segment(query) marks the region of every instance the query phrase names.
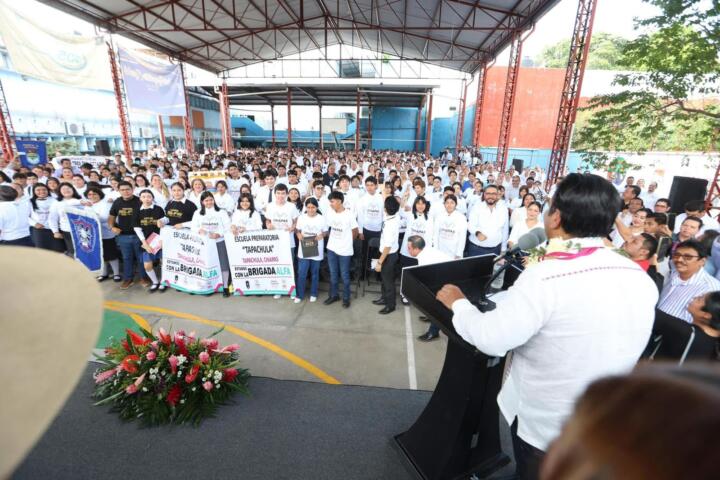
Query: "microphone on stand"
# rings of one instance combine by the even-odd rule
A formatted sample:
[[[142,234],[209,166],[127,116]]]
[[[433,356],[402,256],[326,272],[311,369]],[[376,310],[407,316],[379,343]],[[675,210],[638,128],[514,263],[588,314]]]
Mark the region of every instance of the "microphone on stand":
[[[512,264],[518,260],[518,256],[524,251],[537,247],[547,241],[547,237],[543,228],[535,228],[518,238],[518,243],[511,249],[506,251],[504,255],[500,255],[495,259],[495,263],[505,258],[506,263],[494,273],[484,286],[483,291],[480,298],[476,304],[481,312],[485,312],[494,310],[496,306],[495,302],[488,299],[487,295],[492,284],[499,275],[509,268]]]

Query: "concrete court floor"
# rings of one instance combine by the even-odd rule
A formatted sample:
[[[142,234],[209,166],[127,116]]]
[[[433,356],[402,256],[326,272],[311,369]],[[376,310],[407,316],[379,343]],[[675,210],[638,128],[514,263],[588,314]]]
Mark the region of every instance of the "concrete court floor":
[[[353,299],[350,309],[343,309],[340,302],[327,306],[321,304],[327,295],[322,284],[318,301],[314,303],[304,302],[296,305],[287,297],[276,300],[269,296],[223,298],[221,294],[207,296],[186,294],[169,289],[165,292],[151,294],[138,284],[125,291],[119,289],[117,283],[107,281],[101,284],[107,305],[140,315],[155,329],[160,327],[196,331],[200,335],[208,335],[217,328],[194,319],[178,318],[178,314],[189,314],[235,327],[269,342],[300,357],[343,384],[365,385],[409,389],[414,371],[417,389],[433,391],[443,364],[447,339],[442,335],[439,339],[429,343],[420,342],[415,338],[426,331],[428,324],[418,321],[419,312],[415,308],[402,306],[398,299],[398,309],[390,315],[377,315],[380,308],[371,303],[378,295],[371,292]],[[241,362],[253,375],[292,380],[323,381],[322,375],[318,376],[263,346],[225,329],[218,337],[222,344],[239,343]],[[162,308],[163,312],[143,310],[141,306]],[[408,349],[408,336],[412,339],[412,348]],[[411,330],[406,329],[407,322]]]

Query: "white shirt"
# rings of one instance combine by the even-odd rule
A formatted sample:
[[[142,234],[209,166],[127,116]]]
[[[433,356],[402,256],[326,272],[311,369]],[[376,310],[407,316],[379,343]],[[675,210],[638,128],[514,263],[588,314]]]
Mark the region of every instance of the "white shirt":
[[[327,216],[327,222],[330,229],[330,233],[327,248],[336,254],[342,256],[353,256],[353,241],[352,230],[359,228],[354,214],[349,210],[345,209],[339,213],[331,208]]]
[[[30,236],[29,224],[28,220],[32,209],[29,199],[24,197],[18,200],[0,202],[0,240],[5,241],[9,241],[16,240]]]
[[[101,229],[101,239],[108,239],[115,238],[115,234],[109,226],[108,221],[109,213],[112,205],[107,202],[101,200],[96,203],[92,204],[89,208],[93,210],[99,221]]]
[[[456,211],[449,215],[446,210],[442,213],[434,217],[434,227],[433,246],[438,249],[455,258],[462,258],[465,245],[465,240],[467,236],[467,220],[462,214]]]
[[[658,304],[658,309],[668,314],[684,320],[691,323],[693,318],[687,309],[688,305],[694,298],[711,292],[720,290],[720,281],[713,277],[703,267],[700,270],[687,280],[682,280],[676,270],[672,272],[669,279],[666,282],[662,290]]]
[[[30,226],[34,227],[35,225],[39,223],[45,228],[49,228],[49,215],[51,206],[56,202],[56,199],[52,197],[48,197],[44,199],[36,199],[37,209],[32,209],[29,220]]]
[[[710,216],[706,213],[701,219],[703,224],[700,230],[697,235],[698,237],[708,229],[715,230],[720,230],[720,226],[717,221]],[[677,215],[674,228],[674,233],[679,233],[681,227],[683,222],[687,217],[686,212],[681,214]]]
[[[379,249],[381,253],[385,248],[389,248],[388,254],[392,254],[397,253],[399,246],[399,236],[400,220],[397,214],[387,217],[383,223],[382,232],[381,232]]]
[[[224,234],[229,228],[229,219],[227,213],[222,210],[218,211],[214,209],[206,210],[205,215],[201,214],[200,209],[195,211],[191,224],[191,231],[194,233],[199,234],[199,230],[204,230],[206,235],[210,233],[215,233],[221,236],[214,241],[217,243],[224,241]]]
[[[153,187],[148,189],[153,193],[154,197],[154,204],[161,207],[164,210],[169,200],[167,196],[161,191],[163,190],[158,190]]]
[[[228,176],[225,180],[228,186],[228,192],[233,199],[234,199],[236,203],[239,199],[240,193],[241,188],[243,184],[248,184],[249,182],[243,177],[239,177],[238,179],[234,179]]]
[[[233,212],[231,220],[231,224],[245,229],[245,231],[256,231],[262,229],[262,222],[260,213],[256,210],[250,217],[250,210],[244,210],[238,209]]]
[[[383,222],[384,199],[381,193],[377,192],[373,195],[367,194],[363,195],[356,204],[358,229],[362,233],[365,228],[370,231],[377,232],[381,231]]]
[[[494,247],[502,243],[503,239],[503,234],[508,221],[508,212],[506,207],[496,204],[492,209],[484,202],[476,204],[470,214],[468,225],[468,240],[475,245],[482,247]],[[477,238],[476,234],[479,230],[487,239],[481,241]]]
[[[525,219],[515,225],[510,233],[509,237],[508,242],[512,242],[513,246],[517,245],[519,238],[530,231],[539,228],[544,229],[544,224],[540,219],[531,229],[527,224]]]
[[[410,237],[416,235],[422,237],[426,244],[426,248],[433,245],[434,225],[432,216],[428,215],[427,220],[424,215],[418,215],[416,219],[411,212],[403,215],[406,217],[406,228],[402,243],[400,247],[400,253],[405,256],[409,257],[411,256],[408,250],[407,241]]]
[[[271,203],[267,206],[265,215],[267,220],[271,221],[275,230],[286,231],[290,238],[290,245],[292,249],[296,246],[294,230],[287,232],[287,229],[295,226],[296,219],[299,217],[299,212],[296,206],[292,203],[286,201],[284,204],[280,205],[275,202]]]
[[[419,266],[432,264],[444,262],[449,261],[454,259],[442,251],[441,251],[434,248],[434,247],[426,245],[420,253],[416,257]]]
[[[48,221],[48,225],[55,234],[61,231],[66,232],[70,232],[70,227],[65,208],[68,207],[76,207],[80,204],[81,200],[73,198],[55,202],[50,206]]]
[[[237,201],[228,193],[222,195],[216,192],[212,195],[214,196],[216,205],[222,210],[226,211],[229,217],[234,211],[236,207]]]
[[[195,204],[198,210],[202,207],[202,206],[200,198],[203,192],[205,191],[201,191],[198,195],[192,190],[187,190],[185,196],[186,200],[190,201]]]
[[[494,311],[482,313],[465,298],[452,304],[454,328],[463,338],[488,355],[502,356],[512,349],[513,353],[498,400],[502,412],[510,425],[518,416],[518,434],[524,441],[544,451],[557,436],[564,422],[572,412],[576,400],[590,383],[604,376],[629,372],[634,367],[648,340],[654,320],[654,309],[658,294],[655,284],[637,264],[607,248],[601,248],[592,254],[568,260],[547,260],[527,268]],[[584,247],[602,247],[601,238],[572,239]]]
[[[303,237],[316,237],[319,233],[324,233],[328,231],[328,227],[324,217],[319,213],[312,217],[307,214],[303,214],[297,219],[296,230],[301,233]],[[324,238],[318,241],[318,255],[314,257],[309,257],[308,260],[322,261],[324,257]],[[298,247],[298,258],[305,258],[303,255],[302,248]]]

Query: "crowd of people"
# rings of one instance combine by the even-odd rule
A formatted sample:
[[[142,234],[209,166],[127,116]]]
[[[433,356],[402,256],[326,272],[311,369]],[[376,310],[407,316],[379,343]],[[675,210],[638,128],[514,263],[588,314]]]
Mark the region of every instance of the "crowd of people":
[[[111,277],[127,290],[137,280],[151,292],[166,290],[156,269],[163,252],[154,252],[146,239],[163,227],[186,228],[214,239],[219,250],[225,295],[229,295],[229,268],[222,235],[264,229],[282,229],[289,235],[298,286],[293,302],[318,301],[320,276],[328,276],[329,292],[326,305],[339,301],[349,308],[352,279],[371,275],[374,268],[382,282],[382,294],[375,302],[383,315],[396,310],[395,281],[401,268],[419,263],[408,240],[417,235],[436,258],[452,259],[485,254],[497,255],[516,245],[521,235],[544,227],[543,214],[549,208],[556,186],[545,189],[545,172],[539,167],[500,171],[474,151],[463,149],[455,160],[447,151],[436,159],[422,154],[387,151],[340,152],[303,149],[241,149],[228,154],[213,150],[202,154],[168,153],[157,147],[129,162],[118,154],[103,163],[74,165],[60,154],[52,162],[29,169],[0,159],[0,242],[54,250],[73,256],[73,244],[65,209],[78,206],[92,209],[102,225],[104,263],[99,282]],[[720,290],[720,246],[713,248],[720,225],[705,212],[703,201],[687,203],[684,214],[669,216],[670,200],[658,196],[656,183],[628,177],[619,183],[609,174],[622,196],[623,208],[606,243],[622,250],[654,277],[662,291],[658,309],[689,322],[693,318],[686,308],[696,296]],[[304,258],[300,243],[305,237],[316,237],[320,245],[317,256]],[[216,170],[225,171],[225,179],[209,184],[191,174]],[[438,329],[433,326],[420,338],[427,341],[438,338]]]
[[[351,152],[264,148],[188,155],[158,151],[126,162],[119,154],[102,164],[75,165],[63,156],[31,169],[0,159],[0,244],[32,246],[74,255],[66,208],[80,207],[93,211],[101,223],[104,261],[98,282],[113,278],[122,290],[132,288],[137,277],[150,293],[166,290],[156,271],[163,254],[151,245],[151,238],[163,228],[186,229],[216,242],[226,296],[231,288],[224,234],[263,230],[281,230],[289,236],[296,276],[294,303],[318,301],[320,276],[326,275],[330,289],[324,303],[350,307],[351,280],[376,275],[383,287],[380,297],[373,301],[384,315],[396,310],[396,280],[402,268],[512,250],[527,235],[540,228],[550,237],[544,257],[572,262],[545,262],[520,274],[533,257],[513,259],[517,272],[502,284],[509,294],[495,312],[481,313],[456,286],[445,285],[436,297],[454,313],[453,326],[461,336],[487,354],[501,356],[513,351],[512,364],[498,401],[512,431],[519,471],[536,475],[542,458],[583,388],[600,376],[629,370],[644,350],[647,356],[717,359],[720,326],[720,224],[706,213],[704,201],[689,201],[680,215],[670,213],[670,200],[657,195],[658,183],[613,176],[568,173],[547,188],[544,170],[536,167],[502,171],[466,149],[455,159],[447,153],[438,158],[396,151]],[[696,346],[674,345],[672,337],[681,329],[690,329]],[[224,178],[210,183],[195,177],[198,172],[222,171]],[[439,329],[433,325],[419,339],[429,341],[438,337]],[[609,315],[602,307],[610,302],[622,309],[622,315]],[[309,239],[318,246],[311,256],[303,246]],[[556,376],[545,378],[550,364]],[[556,240],[569,241],[560,249]]]

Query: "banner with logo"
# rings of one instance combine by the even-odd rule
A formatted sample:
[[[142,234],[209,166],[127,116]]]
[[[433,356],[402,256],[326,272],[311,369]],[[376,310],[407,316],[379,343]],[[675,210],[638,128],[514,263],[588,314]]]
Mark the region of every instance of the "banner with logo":
[[[215,242],[207,237],[195,234],[187,229],[178,230],[166,227],[161,230],[162,250],[162,282],[166,285],[180,291],[199,294],[208,294],[222,290],[223,286],[217,249]]]
[[[215,184],[220,180],[226,180],[227,175],[226,170],[213,170],[211,171],[204,171],[188,172],[188,180],[191,184],[193,180],[197,178],[203,180],[205,184],[207,189],[212,192],[215,192]]]
[[[75,253],[75,258],[85,265],[89,270],[95,272],[101,270],[103,261],[103,254],[100,222],[95,214],[93,210],[68,207],[66,210]]]
[[[136,110],[140,110],[162,115],[175,116],[186,116],[186,107],[182,75],[179,64],[161,63],[131,52],[119,47],[118,55],[129,107]]]
[[[232,281],[235,295],[273,295],[277,294],[295,296],[295,281],[290,241],[287,231],[262,230],[260,231],[243,233],[236,236],[228,232],[225,236]]]
[[[32,169],[34,167],[38,165],[47,163],[48,159],[45,141],[16,140],[15,142],[22,166]]]
[[[23,7],[22,12],[4,0],[0,4],[0,31],[16,71],[22,74],[49,81],[81,88],[112,90],[112,84],[108,59],[107,47],[103,38],[58,33],[55,25],[50,26],[46,18],[35,18],[24,2],[12,2]]]
[[[102,166],[106,165],[108,162],[108,157],[100,156],[89,156],[61,156],[52,158],[52,163],[58,167],[62,164],[59,162],[63,159],[69,159],[73,168],[79,169],[82,164],[88,163],[92,165],[93,169],[97,169]]]

